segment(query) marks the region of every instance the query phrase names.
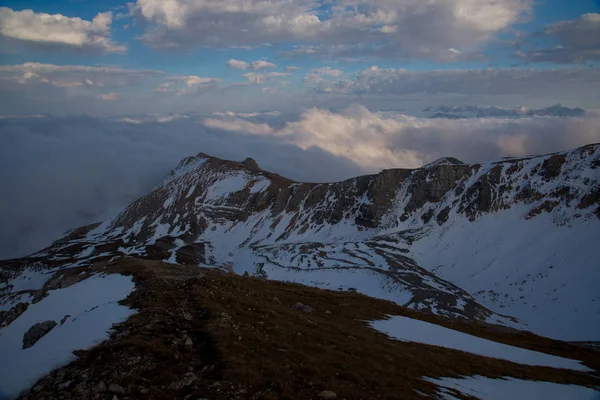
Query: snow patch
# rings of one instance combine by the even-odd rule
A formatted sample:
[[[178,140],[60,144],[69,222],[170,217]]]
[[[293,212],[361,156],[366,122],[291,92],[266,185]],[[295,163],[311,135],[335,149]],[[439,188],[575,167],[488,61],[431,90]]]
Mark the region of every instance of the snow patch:
[[[228,196],[233,193],[238,192],[244,189],[248,183],[248,180],[245,174],[239,173],[237,174],[228,176],[223,179],[218,181],[211,186],[207,190],[206,201],[215,201]]]
[[[577,361],[508,345],[481,338],[424,321],[409,318],[401,316],[394,316],[387,320],[375,321],[369,323],[373,328],[395,339],[449,348],[493,358],[501,359],[520,364],[568,369],[589,372],[594,371]]]
[[[503,379],[493,379],[481,376],[474,376],[461,379],[451,378],[444,378],[438,379],[428,378],[424,379],[433,383],[440,387],[439,393],[443,399],[455,399],[447,389],[453,389],[470,396],[484,400],[503,400],[507,399],[516,400],[527,400],[534,399],[557,400],[571,399],[588,400],[596,400],[600,399],[600,392],[590,388],[574,385],[569,385],[538,381],[529,381],[516,379],[507,377]]]
[[[109,338],[108,330],[116,323],[126,320],[134,311],[117,303],[129,295],[135,286],[131,278],[119,275],[96,275],[67,288],[50,291],[48,296],[38,303],[32,305],[15,321],[0,331],[0,398],[12,399],[31,387],[38,379],[52,371],[76,359],[72,352],[76,350],[90,348]],[[53,319],[59,324],[30,348],[22,349],[23,336],[33,324]],[[61,320],[67,315],[72,315],[61,325]]]

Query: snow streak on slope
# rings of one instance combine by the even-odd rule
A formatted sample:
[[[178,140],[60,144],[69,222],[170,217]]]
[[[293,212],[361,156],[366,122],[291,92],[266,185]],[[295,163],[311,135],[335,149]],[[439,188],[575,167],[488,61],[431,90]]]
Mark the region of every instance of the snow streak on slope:
[[[439,392],[443,399],[452,400],[456,399],[454,391],[483,400],[529,400],[533,399],[556,400],[574,399],[581,400],[596,400],[600,399],[600,391],[581,386],[560,384],[548,382],[532,381],[521,380],[508,377],[503,379],[495,379],[479,376],[473,376],[460,379],[452,378],[434,379],[429,377],[425,380],[436,384],[440,387]]]
[[[108,338],[108,331],[112,325],[128,318],[134,311],[117,303],[128,295],[135,288],[131,278],[119,275],[96,275],[67,288],[50,291],[49,295],[36,304],[30,304],[26,311],[8,326],[0,330],[0,398],[16,398],[20,392],[29,388],[40,378],[56,368],[67,364],[77,358],[71,353],[75,350],[90,348]],[[23,336],[34,324],[51,320],[58,324],[30,348],[23,349]]]
[[[461,332],[423,321],[401,316],[393,316],[386,320],[374,321],[370,323],[373,328],[386,334],[391,337],[399,340],[415,342],[455,349],[488,357],[502,359],[521,364],[539,366],[545,366],[553,368],[561,368],[588,372],[593,371],[577,361],[520,348],[484,339]]]

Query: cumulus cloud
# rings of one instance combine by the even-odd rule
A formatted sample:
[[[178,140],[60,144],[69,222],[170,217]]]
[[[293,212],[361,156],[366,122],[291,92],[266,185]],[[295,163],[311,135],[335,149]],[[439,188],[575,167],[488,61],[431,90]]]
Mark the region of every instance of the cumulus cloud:
[[[527,61],[534,62],[579,63],[600,59],[600,14],[596,13],[589,13],[581,16],[576,19],[551,24],[541,33],[529,38],[531,41],[542,37],[542,40],[553,39],[556,43],[551,47],[534,48],[524,51],[518,51],[517,55]]]
[[[494,35],[519,21],[521,17],[531,11],[532,0],[432,0],[425,2],[421,0],[334,0],[330,2],[327,11],[321,11],[322,2],[315,0],[274,0],[267,2],[259,0],[137,0],[130,8],[131,14],[149,24],[142,38],[149,44],[161,47],[184,47],[205,46],[214,47],[249,46],[300,41],[308,45],[317,44],[318,48],[303,53],[317,55],[327,52],[363,53],[385,57],[412,57],[452,61],[477,50],[480,45],[490,40]]]
[[[246,70],[250,69],[257,70],[270,68],[274,68],[277,66],[270,62],[263,60],[259,60],[249,63],[244,61],[233,59],[227,60],[227,64],[230,68],[242,70]]]
[[[167,78],[170,82],[164,83],[159,86],[159,88],[168,88],[175,91],[178,96],[185,95],[196,94],[208,88],[214,87],[222,81],[220,78],[204,77],[200,77],[194,75],[190,76],[176,76]],[[178,88],[174,85],[178,83],[186,85],[182,88]]]
[[[233,69],[244,70],[248,69],[251,65],[247,62],[243,61],[234,59],[231,59],[227,61],[227,65],[231,68]]]
[[[61,48],[75,50],[86,50],[107,53],[125,53],[127,46],[115,43],[110,39],[110,29],[112,22],[112,12],[99,13],[90,22],[76,17],[72,18],[59,14],[36,13],[31,10],[15,11],[6,7],[0,7],[0,37],[4,40],[15,41],[20,43],[33,45],[43,48],[54,49]]]
[[[275,128],[266,123],[255,123],[237,118],[207,118],[204,122],[205,126],[227,131],[266,136],[307,149],[320,148],[338,157],[345,157],[364,169],[374,172],[384,168],[405,167],[418,167],[444,156],[453,156],[471,162],[508,156],[520,156],[558,151],[600,141],[600,120],[596,115],[589,118],[549,118],[497,119],[488,118],[457,120],[447,120],[419,118],[396,113],[375,113],[359,105],[354,105],[340,113],[314,108],[307,110],[295,121],[290,121],[280,128]]]
[[[328,66],[321,68],[311,69],[309,74],[305,76],[304,81],[305,84],[312,84],[319,83],[323,82],[326,78],[335,78],[340,77],[343,73],[343,71],[332,68]]]
[[[291,76],[291,73],[276,72],[262,73],[253,72],[249,72],[242,75],[251,83],[260,85],[264,84],[274,79],[284,77]]]

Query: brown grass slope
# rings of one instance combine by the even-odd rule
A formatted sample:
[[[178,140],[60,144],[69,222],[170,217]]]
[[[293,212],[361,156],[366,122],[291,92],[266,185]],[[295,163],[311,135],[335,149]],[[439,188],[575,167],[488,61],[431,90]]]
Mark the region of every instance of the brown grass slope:
[[[449,320],[413,311],[389,302],[351,293],[321,290],[299,285],[239,276],[215,270],[165,264],[161,262],[124,259],[110,264],[93,266],[93,270],[134,276],[138,287],[124,302],[140,312],[115,328],[111,339],[91,350],[77,352],[78,360],[42,379],[26,397],[30,399],[113,399],[114,394],[100,385],[119,384],[125,391],[115,395],[121,399],[316,399],[322,390],[334,391],[339,399],[419,399],[436,393],[436,386],[420,379],[424,377],[457,377],[477,374],[497,378],[505,376],[531,380],[540,380],[597,387],[600,383],[600,375],[551,368],[526,366],[438,347],[392,340],[370,328],[365,321],[381,319],[388,315],[403,315],[428,321],[497,341],[583,361],[588,366],[600,372],[600,351],[539,337],[532,334],[485,325]],[[310,306],[313,312],[306,312],[293,308],[297,302]],[[69,273],[78,275],[82,268],[74,268]]]

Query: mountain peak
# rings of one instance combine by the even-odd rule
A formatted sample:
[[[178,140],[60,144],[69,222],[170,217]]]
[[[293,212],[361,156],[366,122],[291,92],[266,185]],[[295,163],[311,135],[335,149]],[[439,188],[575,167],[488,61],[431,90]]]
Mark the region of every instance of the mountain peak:
[[[260,168],[257,162],[252,158],[248,157],[241,163],[250,169],[257,170],[261,169]]]
[[[425,168],[430,167],[444,165],[465,165],[465,163],[453,157],[443,157],[441,158],[436,160],[424,166]]]

